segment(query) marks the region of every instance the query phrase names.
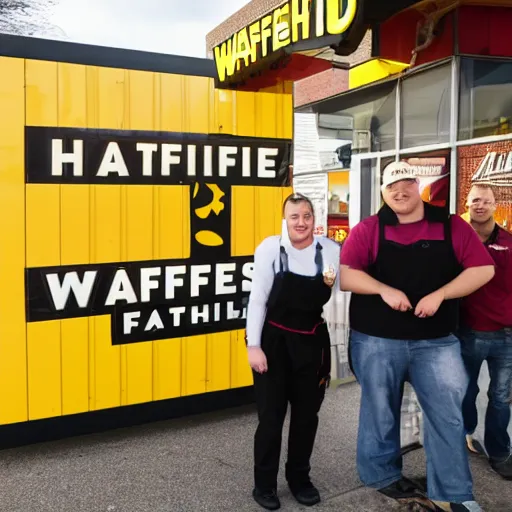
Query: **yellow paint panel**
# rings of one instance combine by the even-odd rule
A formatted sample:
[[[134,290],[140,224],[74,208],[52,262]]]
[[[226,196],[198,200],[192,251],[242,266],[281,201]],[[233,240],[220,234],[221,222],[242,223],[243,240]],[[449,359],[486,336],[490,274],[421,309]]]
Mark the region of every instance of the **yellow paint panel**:
[[[63,63],[58,63],[58,120],[59,126],[70,127],[82,127],[87,126],[87,90],[86,67],[79,65]]]
[[[153,260],[153,192],[150,186],[122,186],[122,222],[126,222],[123,232],[121,261]],[[152,400],[153,384],[152,372],[153,356],[151,343],[138,343],[121,347],[121,401],[123,405],[148,402]],[[141,290],[135,290],[136,295],[140,297]]]
[[[28,379],[29,419],[38,419],[50,417],[61,414],[61,335],[60,320],[51,322],[31,323],[27,325]],[[26,185],[26,259],[28,267],[59,265],[60,259],[60,185]]]
[[[30,126],[57,126],[58,118],[58,100],[57,96],[58,76],[57,62],[39,61],[25,60],[26,72],[26,124]]]
[[[207,382],[206,391],[208,392],[221,390],[230,388],[230,379],[231,375],[230,368],[231,338],[230,333],[215,333],[207,336]]]
[[[277,95],[269,93],[262,93],[257,95],[256,100],[256,115],[255,136],[274,138],[278,136],[277,131],[277,122],[276,117],[278,99]]]
[[[281,199],[281,190],[270,187],[255,187],[255,244],[257,245],[266,237],[281,233],[281,222],[280,209],[282,204]]]
[[[61,364],[61,330],[60,321],[49,322],[29,324],[27,330],[29,419],[37,419],[55,416],[62,413]],[[26,262],[28,267],[60,264],[60,185],[26,185]],[[26,125],[43,126],[56,126],[58,122],[58,67],[56,62],[36,61],[26,61]]]
[[[216,129],[219,133],[234,134],[237,136],[238,132],[236,124],[237,118],[234,114],[236,106],[235,100],[236,96],[235,92],[227,90],[215,90],[215,117],[217,125]]]
[[[111,344],[110,316],[94,317],[89,320],[89,340],[90,408],[93,410],[119,406],[121,402],[121,386],[120,369],[121,365],[120,348]],[[90,257],[91,263],[108,262],[119,262],[121,257],[121,186],[90,186],[91,199],[90,216],[91,248]]]
[[[123,69],[98,68],[94,74],[90,77],[92,83],[88,87],[97,88],[97,94],[94,111],[98,124],[97,128],[104,129],[129,129],[130,125],[130,121],[126,111],[126,73]]]
[[[84,318],[62,320],[61,326],[62,414],[72,414],[86,412],[89,408],[89,320]],[[60,256],[62,265],[86,264],[90,262],[90,249],[89,186],[79,185],[60,185]],[[87,126],[87,74],[85,66],[63,63],[58,63],[58,126]]]
[[[173,398],[181,396],[181,379],[182,345],[182,339],[176,339],[157,341],[153,343],[153,400],[159,400]]]
[[[35,420],[58,416],[62,414],[61,399],[61,353],[60,348],[61,328],[60,321],[28,323],[27,327],[28,377],[29,420]]]
[[[89,341],[89,321],[85,318],[63,320],[61,328],[62,374],[62,400],[63,414],[73,414],[87,411],[89,404],[89,374],[88,363]],[[90,246],[89,187],[78,185],[60,185],[60,212],[61,228],[60,233],[61,265],[67,265],[86,264],[90,262]]]
[[[155,186],[153,188],[156,199],[154,211],[155,219],[154,254],[156,259],[171,259],[188,258],[190,255],[190,195],[188,186]]]
[[[21,422],[28,420],[27,399],[27,388],[25,306],[24,272],[25,260],[25,200],[24,177],[24,154],[23,149],[25,114],[25,84],[23,60],[0,57],[0,77],[9,77],[0,81],[0,237],[3,247],[0,251],[0,281],[3,291],[0,295],[0,371],[0,424]]]
[[[206,336],[195,336],[183,340],[182,347],[182,396],[198,394],[206,392],[207,366],[207,345]]]
[[[235,186],[232,191],[232,209],[231,220],[232,226],[231,237],[231,251],[233,256],[248,256],[253,254],[255,249],[255,222],[255,191],[253,187]],[[239,214],[244,211],[244,216]]]
[[[62,414],[73,414],[87,412],[89,407],[89,319],[85,318],[76,318],[61,320],[62,358]]]
[[[164,131],[171,131],[180,132],[184,131],[184,118],[185,116],[184,101],[185,96],[184,91],[184,77],[180,75],[173,75],[161,74],[159,83],[160,91],[160,118],[161,126],[158,128]]]
[[[184,79],[185,87],[185,97],[186,113],[184,126],[185,132],[200,133],[209,133],[209,127],[210,117],[212,114],[211,109],[212,107],[210,99],[210,91],[213,86],[213,80],[208,78],[202,77],[188,76]]]
[[[189,187],[175,186],[154,186],[153,190],[154,204],[154,222],[153,255],[154,259],[180,259],[190,257],[190,216],[189,212],[190,204]],[[182,374],[181,370],[182,352],[182,338],[174,339],[153,342],[153,400],[159,400],[177,397],[181,396]]]
[[[253,137],[255,136],[256,113],[256,97],[253,93],[245,92],[236,92],[236,111],[237,135]]]
[[[128,106],[125,110],[125,114],[128,118],[128,125],[130,129],[139,130],[155,130],[155,110],[160,110],[155,108],[154,96],[155,90],[155,82],[158,78],[152,73],[132,70],[125,73],[129,93],[124,96],[129,100]]]
[[[30,418],[100,409],[250,385],[252,380],[242,331],[129,345],[122,347],[112,346],[109,316],[28,325],[28,349]],[[292,94],[289,84],[282,84],[271,93],[252,93],[214,90],[212,79],[45,62],[27,61],[27,89],[26,96],[27,124],[47,126],[71,126],[108,129],[154,130],[270,137],[291,137],[293,116]],[[28,266],[37,266],[186,258],[190,255],[190,194],[188,186],[114,186],[28,185],[26,189],[26,258]],[[255,247],[263,238],[281,231],[281,204],[289,189],[234,187],[232,218],[232,256],[252,255]],[[16,336],[22,341],[12,353],[20,366],[25,356],[24,337]],[[23,233],[23,207],[21,219],[13,218],[17,233]],[[24,402],[18,398],[14,407],[26,412],[26,389]],[[17,370],[16,375],[22,392],[26,374]],[[23,165],[17,162],[17,170],[22,192]],[[24,252],[22,234],[18,251]],[[286,89],[288,95],[275,94]],[[16,205],[24,205],[18,196]],[[20,61],[19,72],[24,72]]]

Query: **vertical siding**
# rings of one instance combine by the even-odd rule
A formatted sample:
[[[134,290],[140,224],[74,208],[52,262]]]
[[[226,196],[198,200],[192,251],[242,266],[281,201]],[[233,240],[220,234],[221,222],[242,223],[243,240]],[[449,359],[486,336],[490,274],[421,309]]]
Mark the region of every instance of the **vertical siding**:
[[[25,215],[24,154],[23,149],[25,114],[25,68],[23,59],[12,59],[0,57],[0,134],[0,238],[2,242],[0,253],[0,280],[2,291],[0,298],[0,424],[20,422],[28,419],[27,388],[27,351],[25,313],[24,277],[25,257]]]
[[[0,298],[0,314],[11,321],[0,323],[0,345],[3,355],[0,365],[0,423],[44,418],[233,388],[253,384],[247,361],[243,331],[135,344],[126,346],[111,346],[109,316],[25,324],[23,267],[187,258],[190,254],[190,188],[182,186],[56,185],[24,184],[23,123],[29,125],[233,134],[243,136],[292,138],[292,95],[289,87],[258,93],[215,90],[212,79],[48,62],[0,58],[0,72],[10,79],[0,84],[0,171],[0,194],[9,189],[9,197],[0,202],[0,232],[11,248],[2,252],[0,270],[9,286],[9,297]],[[281,202],[289,189],[239,186],[233,188],[231,252],[233,256],[251,255],[264,237],[281,231]]]

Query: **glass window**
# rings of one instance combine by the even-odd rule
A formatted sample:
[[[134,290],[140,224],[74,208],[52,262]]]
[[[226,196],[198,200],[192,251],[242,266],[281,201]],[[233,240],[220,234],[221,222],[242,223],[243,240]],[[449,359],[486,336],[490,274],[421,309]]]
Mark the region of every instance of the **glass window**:
[[[504,61],[463,58],[461,64],[459,119],[458,136],[459,140],[465,140],[480,137],[512,133],[512,61]]]
[[[403,80],[402,85],[402,106],[401,147],[406,148],[448,142],[450,133],[451,77],[451,63],[419,73]]]
[[[396,81],[362,91],[344,94],[337,98],[323,102],[318,109],[319,138],[336,138],[351,141],[351,153],[355,154],[391,150],[395,149],[396,119],[395,113],[396,97]]]

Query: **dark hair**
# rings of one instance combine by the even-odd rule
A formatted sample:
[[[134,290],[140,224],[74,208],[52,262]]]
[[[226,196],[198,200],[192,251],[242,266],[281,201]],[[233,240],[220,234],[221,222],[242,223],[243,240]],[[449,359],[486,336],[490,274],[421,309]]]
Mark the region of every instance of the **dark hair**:
[[[289,202],[296,204],[303,202],[307,203],[309,206],[313,215],[315,214],[313,205],[310,199],[306,196],[302,194],[298,193],[293,193],[286,198],[283,204],[283,217],[286,205]]]

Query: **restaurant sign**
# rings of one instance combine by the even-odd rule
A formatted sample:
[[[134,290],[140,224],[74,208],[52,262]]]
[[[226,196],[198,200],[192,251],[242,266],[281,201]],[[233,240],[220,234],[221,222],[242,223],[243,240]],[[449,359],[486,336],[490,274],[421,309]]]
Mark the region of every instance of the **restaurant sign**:
[[[289,0],[250,25],[243,28],[214,48],[214,53],[219,85],[228,82],[239,75],[246,75],[259,70],[266,64],[273,63],[283,55],[320,48],[333,43],[330,39],[327,43],[325,38],[335,36],[338,40],[350,28],[356,17],[358,0]]]

